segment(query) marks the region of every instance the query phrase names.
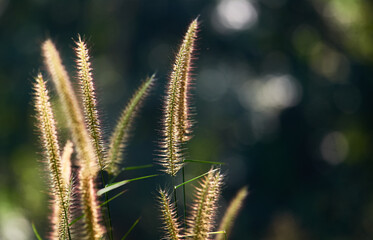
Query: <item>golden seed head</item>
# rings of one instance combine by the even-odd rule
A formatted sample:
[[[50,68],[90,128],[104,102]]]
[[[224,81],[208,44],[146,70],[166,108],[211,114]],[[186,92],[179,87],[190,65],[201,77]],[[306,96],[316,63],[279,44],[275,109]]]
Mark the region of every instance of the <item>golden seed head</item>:
[[[189,26],[188,30],[180,47],[177,55],[175,61],[168,85],[166,95],[164,107],[163,131],[163,138],[161,142],[161,156],[160,164],[164,167],[163,171],[173,176],[183,167],[183,143],[190,139],[192,123],[190,111],[189,100],[191,78],[190,74],[192,67],[191,62],[193,58],[194,46],[198,28],[198,21],[194,20]]]
[[[176,216],[176,212],[174,204],[172,204],[169,196],[166,191],[160,189],[159,192],[158,200],[160,208],[161,214],[161,218],[163,222],[163,227],[164,233],[165,235],[163,239],[172,240],[179,240],[180,238],[180,231],[181,233],[180,225],[178,221]]]

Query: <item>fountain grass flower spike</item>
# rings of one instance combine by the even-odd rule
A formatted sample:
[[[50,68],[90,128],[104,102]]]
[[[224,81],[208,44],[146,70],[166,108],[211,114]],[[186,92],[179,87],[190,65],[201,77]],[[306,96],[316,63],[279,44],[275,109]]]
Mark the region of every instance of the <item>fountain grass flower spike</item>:
[[[177,54],[173,68],[167,88],[166,96],[164,106],[164,118],[162,122],[163,126],[163,138],[161,142],[161,155],[160,164],[164,167],[163,171],[175,177],[177,173],[183,166],[183,144],[190,139],[192,123],[189,102],[189,98],[191,83],[191,76],[192,62],[198,28],[198,21],[196,18],[190,25]]]
[[[109,173],[116,176],[119,172],[119,165],[123,160],[123,152],[128,141],[130,134],[132,124],[133,126],[133,121],[136,116],[138,111],[149,92],[154,83],[155,79],[155,74],[146,79],[132,97],[122,112],[114,131],[113,132],[110,141],[107,157],[105,161],[105,170]]]
[[[206,173],[203,179],[199,182],[199,186],[195,188],[195,192],[194,201],[187,219],[187,228],[182,228],[176,216],[175,203],[172,203],[167,193],[163,190],[159,190],[158,202],[160,206],[161,213],[161,217],[163,224],[164,239],[176,240],[180,239],[197,240],[201,240],[212,239],[210,235],[215,226],[215,218],[217,210],[217,203],[220,196],[221,188],[223,181],[223,176],[220,172],[220,169],[211,169]]]
[[[94,180],[99,170],[97,157],[89,134],[85,124],[83,115],[78,103],[77,97],[74,92],[69,78],[60,58],[59,54],[51,40],[46,40],[42,46],[42,50],[46,67],[51,76],[54,83],[66,117],[67,117],[69,128],[71,132],[73,141],[77,151],[78,163],[80,167],[78,179],[79,181],[79,191],[81,208],[84,215],[83,219],[84,223],[85,236],[89,239],[100,240],[104,232],[103,228],[101,225],[101,218],[99,206],[97,199],[96,188]]]
[[[164,239],[171,240],[179,240],[181,237],[180,232],[181,234],[181,229],[180,224],[176,216],[176,210],[174,205],[171,201],[169,196],[166,191],[162,190],[159,190],[158,203],[159,201],[159,207],[161,211],[161,217],[163,222],[164,228],[163,226],[165,236]]]
[[[34,101],[38,123],[38,129],[40,129],[41,136],[41,140],[47,162],[49,172],[50,190],[52,209],[53,214],[51,217],[52,232],[50,234],[50,239],[68,239],[70,233],[68,224],[70,219],[68,210],[69,208],[68,204],[69,200],[69,181],[64,177],[64,173],[71,171],[69,165],[65,163],[66,158],[61,158],[59,145],[57,135],[56,125],[47,90],[42,75],[39,73],[35,79],[34,90],[35,101]]]
[[[78,73],[78,77],[80,84],[83,103],[84,114],[85,118],[85,122],[89,131],[91,141],[94,147],[100,168],[104,170],[104,146],[102,134],[101,129],[101,124],[98,115],[96,99],[95,94],[95,90],[92,75],[92,70],[88,51],[85,41],[84,43],[79,35],[78,37],[78,41],[76,41],[76,46],[75,50],[77,58],[76,61]]]
[[[221,230],[225,231],[225,235],[221,234],[218,234],[215,239],[218,240],[225,240],[226,237],[230,235],[235,220],[238,214],[242,207],[243,203],[243,202],[248,195],[249,193],[247,187],[242,187],[238,192],[234,198],[231,202],[222,219],[220,225],[218,229]]]
[[[188,226],[187,233],[193,240],[203,240],[208,239],[209,234],[214,226],[218,200],[220,196],[221,188],[223,181],[223,175],[221,174],[219,169],[211,169],[209,172],[200,183],[200,186],[196,188],[195,193],[195,198],[194,202],[192,206],[192,211],[188,218],[187,222]]]

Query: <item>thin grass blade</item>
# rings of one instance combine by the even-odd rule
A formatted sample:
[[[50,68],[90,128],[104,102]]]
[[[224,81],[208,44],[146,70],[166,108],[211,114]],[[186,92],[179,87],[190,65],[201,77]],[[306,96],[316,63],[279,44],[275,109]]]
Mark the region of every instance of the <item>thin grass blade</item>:
[[[158,174],[153,174],[155,175],[150,175],[136,178],[132,179],[125,180],[108,185],[104,188],[97,191],[97,195],[100,196],[105,193],[109,192],[122,186],[130,182],[131,182],[135,181],[149,178],[158,176]]]
[[[43,240],[42,239],[37,230],[33,222],[32,224],[32,228],[36,238],[39,240]]]
[[[121,240],[125,240],[127,237],[132,231],[138,223],[140,221],[141,217],[139,217],[133,224],[127,232],[121,239]]]

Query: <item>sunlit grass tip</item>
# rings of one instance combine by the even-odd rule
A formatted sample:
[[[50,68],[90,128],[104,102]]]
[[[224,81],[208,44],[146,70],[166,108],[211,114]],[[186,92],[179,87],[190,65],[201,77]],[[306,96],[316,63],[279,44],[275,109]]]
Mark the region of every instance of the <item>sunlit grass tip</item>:
[[[189,100],[191,77],[190,75],[192,67],[191,62],[192,62],[198,28],[198,20],[196,19],[190,24],[186,34],[177,54],[176,57],[168,84],[165,98],[163,119],[162,123],[163,127],[163,138],[161,142],[161,157],[160,162],[163,167],[163,171],[173,176],[183,167],[183,143],[187,141],[191,136],[191,131],[192,123],[190,111]]]
[[[63,65],[59,54],[55,46],[50,39],[42,44],[42,52],[44,57],[44,61],[48,71],[49,72],[56,87],[57,91],[59,97],[72,134],[72,139],[75,145],[78,154],[79,164],[81,167],[85,169],[84,173],[94,177],[99,170],[94,149],[84,122],[84,118],[68,75]]]
[[[108,150],[107,158],[105,162],[106,169],[109,173],[114,175],[118,174],[119,170],[119,165],[123,160],[123,155],[125,148],[128,143],[128,139],[130,136],[131,128],[132,130],[133,121],[142,105],[142,103],[149,93],[155,81],[155,75],[150,76],[141,85],[132,97],[122,112],[120,117],[110,139],[110,142]]]
[[[90,139],[88,131],[85,125],[84,118],[67,73],[63,65],[58,52],[51,40],[46,40],[42,46],[42,50],[46,67],[50,74],[55,85],[71,132],[73,141],[77,151],[78,162],[80,167],[79,176],[79,186],[81,207],[85,216],[83,220],[88,239],[100,239],[104,231],[101,225],[101,217],[99,211],[96,194],[96,189],[94,180],[99,169],[97,159],[94,148]]]
[[[218,171],[211,169],[208,174],[200,181],[200,186],[196,188],[195,195],[195,199],[193,204],[191,213],[188,217],[187,222],[188,227],[187,234],[194,240],[203,240],[208,239],[209,234],[212,230],[214,226],[215,222],[215,218],[217,209],[217,204],[220,194],[222,184],[223,180],[223,175]]]
[[[159,192],[158,198],[158,202],[161,213],[161,217],[163,224],[163,230],[164,234],[163,239],[172,240],[179,240],[181,236],[180,235],[181,229],[180,225],[181,225],[178,221],[175,207],[166,191],[165,191],[161,189],[157,192]]]
[[[101,125],[98,113],[95,89],[92,75],[92,71],[89,53],[86,43],[81,39],[80,35],[78,35],[78,40],[74,43],[76,44],[75,51],[76,55],[77,75],[80,84],[85,120],[90,136],[93,145],[97,156],[100,168],[103,169],[104,167],[103,163],[105,151],[101,128]]]
[[[225,238],[229,236],[232,230],[233,225],[236,218],[242,207],[244,201],[248,195],[249,194],[247,186],[246,186],[242,188],[241,188],[233,199],[230,203],[221,221],[220,225],[218,229],[220,230],[224,230],[225,232],[225,236],[224,234],[220,234],[216,235],[216,240],[225,240]]]
[[[43,147],[45,156],[47,160],[49,180],[51,185],[50,190],[52,209],[51,224],[52,226],[51,239],[67,239],[69,234],[68,223],[69,218],[68,205],[68,187],[69,181],[66,181],[62,174],[63,170],[61,163],[60,149],[57,136],[56,123],[45,83],[41,74],[39,73],[35,79],[34,90],[34,101],[38,123],[39,128],[41,135],[41,140]]]

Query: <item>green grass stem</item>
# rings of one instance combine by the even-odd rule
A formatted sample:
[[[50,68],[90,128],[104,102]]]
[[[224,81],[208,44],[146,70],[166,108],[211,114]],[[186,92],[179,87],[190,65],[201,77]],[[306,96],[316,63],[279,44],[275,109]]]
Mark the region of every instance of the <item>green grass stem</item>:
[[[139,217],[133,224],[127,232],[121,239],[121,240],[125,240],[127,237],[132,231],[138,223],[141,217]]]

